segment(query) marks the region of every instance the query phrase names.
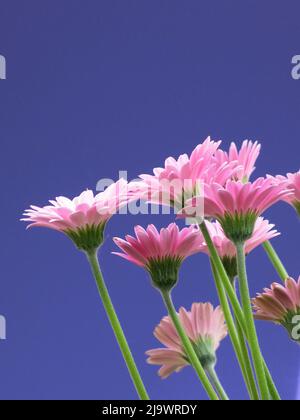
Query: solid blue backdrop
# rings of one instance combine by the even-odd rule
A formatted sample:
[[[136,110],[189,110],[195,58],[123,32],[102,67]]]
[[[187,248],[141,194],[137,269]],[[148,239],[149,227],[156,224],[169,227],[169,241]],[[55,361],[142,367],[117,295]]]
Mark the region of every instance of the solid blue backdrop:
[[[231,140],[241,141],[246,138],[262,141],[263,148],[256,175],[284,173],[299,170],[299,132],[300,82],[291,78],[291,58],[300,52],[299,1],[277,2],[270,0],[150,0],[43,0],[1,0],[0,21],[0,53],[7,58],[7,80],[0,80],[1,208],[1,246],[0,313],[7,318],[7,341],[0,341],[0,399],[135,399],[136,395],[101,305],[96,288],[85,259],[64,236],[47,230],[25,231],[25,225],[18,221],[24,209],[31,204],[43,205],[57,195],[75,196],[86,188],[94,188],[101,177],[117,178],[119,170],[128,170],[131,178],[161,165],[166,157],[190,151],[208,135],[224,141],[226,149]],[[151,397],[155,399],[197,399],[206,397],[191,368],[162,381],[158,378],[155,367],[146,365],[144,351],[159,345],[152,334],[155,326],[165,314],[159,295],[150,285],[147,275],[141,270],[110,254],[115,248],[110,238],[132,232],[134,225],[152,222],[162,227],[173,218],[165,216],[118,216],[110,222],[101,256],[104,273],[114,302]],[[283,330],[270,324],[257,323],[264,353],[284,398],[296,399],[300,364],[299,347],[291,342]],[[217,301],[207,258],[200,255],[188,260],[182,269],[180,282],[174,294],[175,304],[189,307],[193,301]],[[284,204],[280,204],[266,214],[283,234],[274,244],[293,276],[299,277],[299,224],[293,209]],[[217,370],[231,398],[244,398],[246,394],[228,338],[220,348]],[[252,296],[278,278],[263,252],[260,248],[248,259]]]

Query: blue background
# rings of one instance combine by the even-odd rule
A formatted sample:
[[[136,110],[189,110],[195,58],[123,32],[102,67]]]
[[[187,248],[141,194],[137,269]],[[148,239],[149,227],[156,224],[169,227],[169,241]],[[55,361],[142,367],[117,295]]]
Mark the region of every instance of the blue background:
[[[136,395],[128,376],[103,310],[85,259],[64,236],[47,230],[25,231],[25,225],[18,221],[24,208],[32,204],[45,205],[48,199],[59,195],[74,196],[86,188],[93,188],[101,177],[117,179],[119,170],[128,170],[131,178],[161,165],[166,157],[190,151],[209,134],[216,139],[223,139],[226,148],[231,140],[253,139],[262,141],[263,151],[256,175],[284,173],[299,170],[299,132],[300,82],[291,78],[291,58],[300,52],[299,1],[243,0],[150,0],[55,0],[0,0],[0,51],[7,59],[7,81],[0,80],[0,176],[2,187],[1,196],[0,313],[7,318],[7,341],[0,341],[0,397],[4,399],[135,399]],[[158,345],[151,332],[165,313],[159,295],[151,287],[146,273],[110,254],[115,248],[110,238],[132,232],[134,225],[152,222],[161,227],[173,219],[166,216],[114,217],[107,230],[107,239],[101,253],[102,264],[112,297],[150,394],[153,399],[194,399],[206,397],[190,367],[162,382],[156,374],[157,368],[146,365],[144,351]],[[299,348],[289,340],[284,330],[270,324],[258,323],[263,350],[283,397],[292,399],[296,397],[300,365]],[[175,304],[189,307],[193,301],[217,301],[206,256],[199,255],[187,261],[182,270],[180,283],[174,294]],[[299,224],[292,208],[280,203],[267,214],[284,235],[273,242],[292,275],[299,277]],[[246,396],[228,338],[220,349],[217,370],[231,398],[242,398]],[[260,248],[248,260],[253,295],[278,278],[263,252]]]

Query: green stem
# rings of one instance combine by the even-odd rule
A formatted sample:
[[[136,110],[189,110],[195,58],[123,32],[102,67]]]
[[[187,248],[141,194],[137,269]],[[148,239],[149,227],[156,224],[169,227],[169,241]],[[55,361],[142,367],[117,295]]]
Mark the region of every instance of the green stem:
[[[215,401],[219,399],[206,374],[196,354],[191,342],[182,326],[175,308],[172,299],[170,292],[162,292],[162,296],[167,309],[179,336],[182,342],[182,344],[188,357],[191,364],[194,368],[207,393],[211,400]]]
[[[97,251],[93,252],[87,253],[87,257],[92,269],[102,301],[111,325],[122,353],[128,369],[140,399],[143,400],[148,400],[150,399],[145,388],[134,360],[125,336],[119,321],[111,300],[105,283],[102,275],[97,256]]]
[[[228,296],[233,309],[235,315],[242,327],[243,331],[247,331],[246,324],[243,311],[242,310],[234,289],[232,285],[218,253],[211,238],[205,222],[200,225],[200,229],[210,252],[210,256],[216,269],[219,274],[220,278]]]
[[[259,396],[256,387],[255,379],[253,373],[244,337],[242,333],[240,333],[241,329],[238,322],[236,326],[232,315],[227,297],[219,275],[217,271],[214,266],[213,262],[211,261],[212,270],[219,298],[229,333],[232,343],[234,349],[240,366],[249,395],[252,400],[259,400]]]
[[[241,345],[242,353],[243,353],[246,366],[246,370],[248,374],[249,382],[249,386],[252,392],[252,399],[256,401],[260,399],[255,378],[252,367],[251,360],[249,356],[249,352],[247,346],[246,340],[240,324],[237,321],[236,325],[238,337]]]
[[[270,396],[266,377],[260,348],[255,326],[248,283],[247,276],[245,260],[244,243],[236,243],[237,255],[238,274],[239,278],[241,298],[247,325],[249,344],[252,355],[257,378],[261,393],[262,400],[269,400]]]
[[[271,375],[267,365],[263,357],[263,361],[265,373],[268,384],[269,389],[272,400],[276,401],[280,401],[281,399],[273,379]]]
[[[264,368],[269,388],[270,393],[273,400],[278,401],[282,400],[281,399],[271,374],[265,361],[262,355],[263,360]],[[240,338],[240,342],[243,348],[244,345],[245,347],[243,351],[244,351],[248,352],[245,340],[245,336],[247,339],[247,331],[243,330],[242,326],[238,320],[237,322],[237,331]],[[252,368],[250,363],[250,368],[252,373]]]
[[[262,355],[265,373],[268,384],[269,389],[272,400],[276,401],[280,401],[281,399],[274,382],[270,372],[266,363],[264,359],[263,355]],[[246,341],[244,333],[241,326],[239,322],[237,322],[236,326],[241,345],[243,349],[243,352],[247,353],[247,355],[249,355]],[[249,359],[251,374],[252,372],[252,367]],[[255,379],[253,376],[254,384],[256,387]],[[234,284],[233,280],[231,284]]]
[[[211,258],[218,272],[223,285],[224,286],[233,310],[235,316],[245,336],[248,340],[248,333],[245,320],[244,315],[235,291],[228,277],[227,273],[225,269],[218,253],[211,238],[205,222],[200,225],[200,229],[202,233],[206,243],[209,249]],[[270,372],[264,360],[265,373],[268,380],[269,386],[271,386],[270,392],[275,400],[280,400],[279,394],[275,386]]]
[[[263,244],[263,246],[269,258],[275,269],[278,273],[283,282],[285,282],[289,277],[289,275],[282,262],[269,240]]]
[[[257,387],[256,379],[254,374],[250,356],[249,354],[249,350],[248,350],[246,337],[242,328],[240,324],[237,319],[235,319],[236,323],[236,329],[240,343],[243,355],[244,355],[250,386],[252,390],[253,394],[253,398],[254,400],[258,400],[260,399]],[[237,288],[235,287],[236,283],[236,279],[235,278],[231,279],[231,284],[232,284],[236,294],[237,294]]]
[[[229,398],[221,383],[215,370],[213,366],[209,366],[206,370],[209,377],[210,377],[211,381],[215,388],[218,393],[223,401],[229,401]]]

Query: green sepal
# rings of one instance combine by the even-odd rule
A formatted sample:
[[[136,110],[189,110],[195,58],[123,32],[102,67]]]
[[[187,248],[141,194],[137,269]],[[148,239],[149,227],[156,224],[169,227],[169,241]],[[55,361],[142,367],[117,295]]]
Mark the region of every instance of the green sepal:
[[[104,234],[106,223],[102,223],[98,225],[86,225],[85,227],[79,228],[73,230],[69,229],[65,231],[66,235],[73,241],[79,250],[87,252],[92,252],[96,250],[103,244],[104,238]]]
[[[146,268],[150,274],[154,287],[158,288],[161,292],[169,292],[174,288],[178,281],[179,270],[182,263],[182,258],[178,257],[173,257],[169,257],[159,258],[154,258],[149,261]]]
[[[237,261],[236,257],[232,257],[226,256],[222,258],[222,261],[227,274],[232,283],[234,283],[234,281],[238,275],[237,262]]]
[[[293,204],[293,205],[297,212],[299,217],[300,217],[300,201],[295,201]]]
[[[193,343],[193,347],[204,370],[206,370],[210,367],[215,367],[217,360],[214,348],[212,339],[208,337],[207,337],[199,339],[196,343]]]
[[[257,219],[259,215],[255,212],[239,213],[237,212],[233,214],[227,212],[223,217],[218,219],[221,224],[225,234],[227,237],[229,239],[236,244],[239,243],[243,243],[252,237]]]

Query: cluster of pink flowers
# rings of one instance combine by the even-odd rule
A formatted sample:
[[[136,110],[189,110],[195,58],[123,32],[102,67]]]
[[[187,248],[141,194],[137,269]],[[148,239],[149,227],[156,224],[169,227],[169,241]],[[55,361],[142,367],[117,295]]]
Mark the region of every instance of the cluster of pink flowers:
[[[136,200],[144,200],[152,203],[174,207],[179,218],[193,217],[198,214],[199,198],[203,205],[203,215],[212,241],[231,280],[237,275],[236,262],[237,244],[243,244],[246,255],[265,242],[279,235],[273,224],[262,218],[262,214],[276,203],[281,201],[290,204],[300,213],[300,172],[283,176],[267,176],[250,182],[262,145],[245,140],[240,150],[233,142],[228,152],[220,149],[221,142],[216,142],[208,138],[189,155],[184,153],[177,159],[170,157],[165,161],[164,167],[155,168],[152,174],[141,174],[139,181],[131,183],[121,180],[97,195],[88,190],[72,200],[61,196],[44,207],[33,206],[24,213],[24,221],[29,222],[29,226],[47,227],[64,233],[72,239],[79,248],[87,253],[97,250],[103,243],[105,227],[112,216],[123,207]],[[181,229],[174,223],[159,231],[153,224],[147,227],[135,226],[135,236],[126,235],[125,239],[114,238],[114,242],[121,251],[115,254],[147,270],[155,287],[162,291],[171,291],[178,281],[179,268],[186,258],[197,253],[210,254],[208,246],[197,224]],[[227,333],[222,308],[214,309],[211,304],[194,303],[190,312],[181,307],[178,316],[203,365],[205,357],[210,357],[210,363],[215,363],[215,352]],[[292,317],[300,314],[300,280],[288,279],[285,285],[274,284],[253,301],[257,319],[269,320],[284,325],[292,335]],[[155,337],[167,347],[148,351],[148,363],[162,366],[158,374],[165,379],[173,372],[178,372],[190,362],[171,318],[166,316],[155,330]]]
[[[251,183],[247,181],[255,169],[255,164],[261,148],[260,144],[245,141],[240,151],[233,142],[228,153],[219,149],[221,142],[214,142],[209,138],[203,143],[197,146],[190,156],[182,155],[177,160],[171,157],[166,160],[164,168],[154,168],[154,175],[141,175],[141,182],[128,183],[123,179],[109,187],[103,192],[95,196],[92,191],[86,191],[72,200],[65,197],[59,197],[48,205],[42,208],[35,206],[26,211],[24,221],[30,222],[30,226],[43,226],[62,231],[79,229],[88,226],[106,223],[122,207],[135,200],[148,199],[160,204],[172,204],[178,203],[186,205],[182,213],[191,216],[193,212],[193,205],[197,200],[197,185],[203,185],[203,193],[205,217],[212,217],[222,221],[227,215],[246,214],[253,213],[258,217],[276,202],[283,200],[298,207],[300,200],[300,172],[283,176],[260,178]],[[164,197],[170,197],[169,202],[165,201]],[[190,185],[189,189],[185,191],[185,185]],[[190,198],[183,201],[184,196]]]
[[[209,250],[202,234],[197,226],[193,225],[180,231],[177,225],[173,223],[159,232],[154,225],[148,226],[146,230],[139,226],[135,228],[135,237],[127,235],[124,240],[120,238],[114,238],[114,242],[122,251],[122,253],[113,253],[141,267],[146,268],[152,274],[151,269],[153,262],[157,261],[162,265],[164,260],[171,258],[180,264],[188,257],[197,253],[204,253],[209,255]],[[214,244],[226,267],[230,259],[231,266],[236,256],[236,249],[232,241],[228,239],[218,221],[214,222],[207,221],[207,226]],[[281,234],[267,221],[261,217],[257,219],[252,237],[246,241],[245,247],[245,251],[247,255],[257,247],[269,240]],[[234,277],[238,274],[235,272]]]

